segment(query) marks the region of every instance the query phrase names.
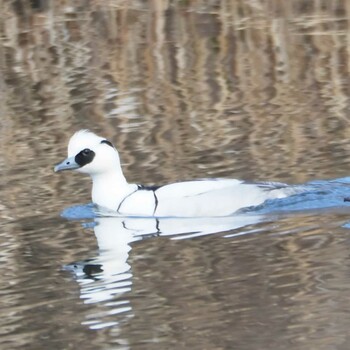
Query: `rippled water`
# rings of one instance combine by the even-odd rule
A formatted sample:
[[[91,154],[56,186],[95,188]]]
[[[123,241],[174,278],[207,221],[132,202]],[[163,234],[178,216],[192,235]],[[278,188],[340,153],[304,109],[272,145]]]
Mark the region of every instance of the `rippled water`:
[[[344,349],[349,349],[349,267],[350,230],[349,127],[349,5],[347,1],[301,1],[285,2],[270,0],[225,1],[77,1],[73,2],[4,0],[0,4],[0,258],[3,268],[1,276],[0,349],[17,349]],[[229,217],[192,219],[99,217],[90,204],[90,180],[75,173],[53,174],[53,165],[65,157],[67,140],[79,128],[89,128],[112,140],[120,152],[126,177],[131,182],[154,184],[204,177],[226,177],[305,184],[307,192],[287,199],[272,201]]]

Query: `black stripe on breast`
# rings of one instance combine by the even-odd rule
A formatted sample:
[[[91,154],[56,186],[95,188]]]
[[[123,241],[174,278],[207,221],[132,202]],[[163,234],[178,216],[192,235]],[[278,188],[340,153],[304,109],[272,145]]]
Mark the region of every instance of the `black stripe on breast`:
[[[158,203],[158,199],[156,195],[155,191],[153,191],[155,202],[155,207],[153,212],[153,216],[154,216],[157,209]]]
[[[153,216],[154,216],[158,206],[158,199],[156,194],[156,190],[162,187],[162,185],[160,186],[149,186],[139,185],[138,183],[138,190],[153,191],[153,192],[155,203],[153,214]]]
[[[120,209],[125,200],[133,194],[139,190],[137,188],[136,190],[132,192],[128,195],[125,197],[124,198],[120,203],[117,209],[118,214],[120,210]]]
[[[138,184],[137,187],[138,185],[138,189],[142,190],[151,191],[155,191],[162,187],[163,187],[163,185],[157,186],[147,186]]]
[[[117,212],[120,213],[120,211],[121,207],[125,200],[136,192],[139,191],[153,191],[154,199],[155,201],[153,214],[154,216],[158,206],[158,199],[155,192],[158,188],[163,187],[161,186],[149,186],[137,185],[137,189],[125,197],[120,203],[117,209]]]

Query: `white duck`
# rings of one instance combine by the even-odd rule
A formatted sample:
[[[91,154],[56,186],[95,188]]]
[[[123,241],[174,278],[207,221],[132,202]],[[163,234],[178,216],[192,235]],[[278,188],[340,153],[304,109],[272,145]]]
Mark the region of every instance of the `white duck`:
[[[157,187],[151,187],[135,184],[129,184],[126,180],[122,171],[118,152],[114,147],[111,142],[87,130],[80,130],[71,137],[68,146],[68,158],[54,167],[55,172],[75,169],[79,172],[89,174],[92,179],[92,200],[94,204],[122,215],[130,216],[181,217],[194,217],[227,216],[242,208],[259,205],[270,199],[283,198],[301,191],[301,187],[289,186],[285,184],[272,182],[250,183],[235,179],[209,179],[179,182]]]

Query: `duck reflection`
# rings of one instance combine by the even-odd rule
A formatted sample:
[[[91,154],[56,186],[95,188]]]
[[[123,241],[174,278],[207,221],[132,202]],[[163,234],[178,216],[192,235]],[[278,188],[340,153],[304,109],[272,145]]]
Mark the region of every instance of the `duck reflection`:
[[[95,218],[91,224],[94,230],[98,246],[98,255],[80,262],[75,262],[65,266],[66,270],[73,272],[80,287],[80,296],[86,305],[97,303],[103,308],[108,307],[103,311],[98,311],[86,316],[87,320],[82,322],[91,328],[98,329],[113,326],[134,316],[129,298],[132,286],[132,270],[128,258],[134,242],[158,236],[168,236],[172,239],[187,239],[220,232],[231,231],[261,221],[262,216],[239,215],[230,217],[210,218],[133,218],[107,217]],[[240,230],[239,235],[245,233]]]

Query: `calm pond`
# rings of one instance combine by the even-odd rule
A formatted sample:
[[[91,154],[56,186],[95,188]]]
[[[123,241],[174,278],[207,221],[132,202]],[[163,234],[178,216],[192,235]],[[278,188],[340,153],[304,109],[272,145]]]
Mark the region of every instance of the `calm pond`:
[[[0,280],[0,349],[153,349],[257,349],[350,349],[350,114],[350,1],[295,0],[131,1],[118,0],[102,1],[46,1],[2,0],[0,4],[0,258],[3,268]],[[72,172],[55,174],[52,167],[66,156],[66,147],[71,134],[80,129],[89,129],[111,140],[119,150],[127,181],[152,185],[189,179],[218,177],[261,181],[266,180],[306,185],[310,190],[305,195],[270,202],[229,217],[175,219],[96,217],[90,202],[91,181],[88,177]]]

